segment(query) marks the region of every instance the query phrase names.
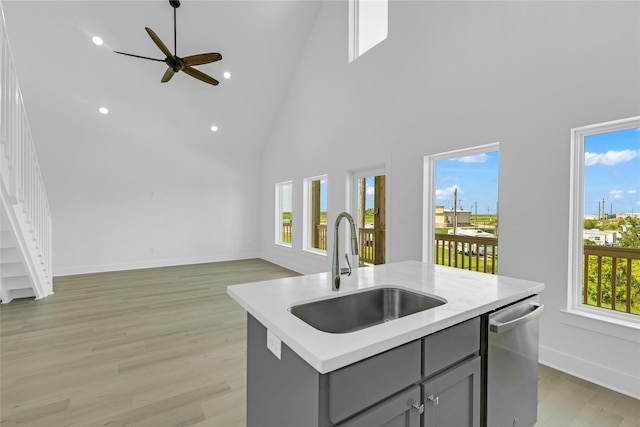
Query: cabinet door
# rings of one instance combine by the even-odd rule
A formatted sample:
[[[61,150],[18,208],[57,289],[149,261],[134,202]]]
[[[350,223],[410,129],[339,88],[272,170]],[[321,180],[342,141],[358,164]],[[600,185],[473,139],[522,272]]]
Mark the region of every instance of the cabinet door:
[[[420,388],[417,386],[413,386],[383,401],[359,415],[340,424],[339,427],[420,427]]]
[[[480,357],[476,356],[449,369],[422,383],[424,410],[424,427],[479,427],[480,423]]]

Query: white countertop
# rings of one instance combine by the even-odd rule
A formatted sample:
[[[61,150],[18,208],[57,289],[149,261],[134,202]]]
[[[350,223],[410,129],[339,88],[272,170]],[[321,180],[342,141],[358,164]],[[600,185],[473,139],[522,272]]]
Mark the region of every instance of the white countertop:
[[[227,293],[248,312],[320,373],[326,373],[454,325],[542,291],[545,287],[542,283],[411,261],[354,269],[351,276],[341,276],[341,290],[336,292],[331,290],[331,272],[229,286]],[[368,288],[389,285],[421,293],[438,296],[448,301],[444,305],[354,332],[335,334],[319,331],[286,310],[293,305],[337,296]]]

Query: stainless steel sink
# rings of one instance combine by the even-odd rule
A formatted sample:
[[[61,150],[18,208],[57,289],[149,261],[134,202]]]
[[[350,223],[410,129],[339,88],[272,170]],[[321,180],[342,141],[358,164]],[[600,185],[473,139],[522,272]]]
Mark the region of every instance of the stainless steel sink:
[[[293,306],[288,309],[291,313],[313,327],[321,331],[332,333],[345,333],[355,331],[386,322],[445,304],[446,300],[417,293],[394,287],[382,287],[331,298]]]

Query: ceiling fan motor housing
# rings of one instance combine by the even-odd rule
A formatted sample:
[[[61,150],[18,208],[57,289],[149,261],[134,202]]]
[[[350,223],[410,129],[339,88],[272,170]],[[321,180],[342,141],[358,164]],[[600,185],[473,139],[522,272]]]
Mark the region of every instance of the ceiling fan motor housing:
[[[174,8],[176,8],[180,7],[180,1],[178,0],[169,0],[170,5]]]

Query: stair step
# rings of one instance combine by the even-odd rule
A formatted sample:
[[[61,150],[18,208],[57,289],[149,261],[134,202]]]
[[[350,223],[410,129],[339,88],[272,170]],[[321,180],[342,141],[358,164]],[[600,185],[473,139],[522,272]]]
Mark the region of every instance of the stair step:
[[[20,288],[22,289],[12,290],[11,293],[12,298],[16,299],[21,298],[35,297],[35,294],[32,288]]]
[[[18,277],[9,277],[1,279],[2,283],[1,284],[3,290],[7,290],[12,291],[20,289],[30,289],[33,293],[31,282],[27,276],[20,276]]]
[[[10,231],[6,230],[2,230],[4,231],[0,231],[0,249],[8,248],[12,248],[16,246],[16,243],[14,239],[13,235]]]
[[[0,273],[0,277],[4,278],[15,277],[26,276],[27,273],[24,267],[22,262],[7,262],[3,259],[0,265],[1,266]]]
[[[15,247],[11,247],[13,248],[4,248],[0,249],[0,263],[8,263],[21,262],[22,260],[18,251]]]

